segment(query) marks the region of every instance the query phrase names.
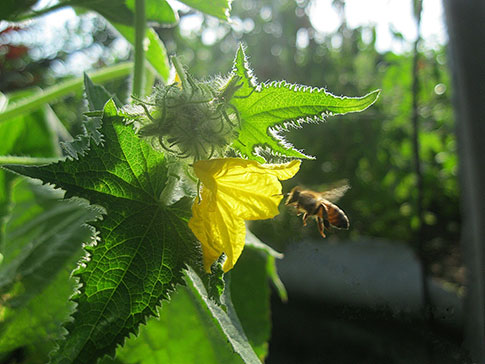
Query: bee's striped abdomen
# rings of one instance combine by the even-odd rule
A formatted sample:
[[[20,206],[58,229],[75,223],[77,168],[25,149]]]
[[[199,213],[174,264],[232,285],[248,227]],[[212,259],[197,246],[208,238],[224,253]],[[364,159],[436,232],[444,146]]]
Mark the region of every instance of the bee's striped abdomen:
[[[327,208],[328,222],[333,226],[340,229],[348,229],[350,225],[348,217],[345,214],[339,207],[331,203],[326,201],[325,203]]]

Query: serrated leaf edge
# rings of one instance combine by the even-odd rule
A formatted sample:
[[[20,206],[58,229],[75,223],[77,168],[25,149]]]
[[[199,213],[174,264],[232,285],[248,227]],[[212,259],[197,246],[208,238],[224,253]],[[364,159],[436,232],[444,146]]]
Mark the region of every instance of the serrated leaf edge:
[[[247,45],[244,43],[240,43],[233,62],[233,66],[231,72],[237,75],[239,68],[238,66],[240,62],[243,68],[240,71],[245,75],[250,87],[257,88],[258,86],[257,78],[254,73],[251,67],[250,68],[249,58],[246,53]]]

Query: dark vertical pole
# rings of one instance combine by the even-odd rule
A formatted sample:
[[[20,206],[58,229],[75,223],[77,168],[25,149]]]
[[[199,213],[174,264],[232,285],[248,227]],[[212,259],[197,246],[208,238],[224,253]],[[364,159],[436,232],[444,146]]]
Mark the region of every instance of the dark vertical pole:
[[[419,68],[420,55],[419,52],[419,45],[421,38],[421,26],[422,0],[414,0],[414,10],[416,22],[417,33],[417,37],[414,43],[413,56],[412,79],[412,114],[411,118],[413,131],[412,138],[414,166],[416,181],[415,211],[419,221],[419,225],[416,237],[416,250],[421,266],[421,276],[422,298],[423,310],[424,318],[432,325],[433,318],[431,306],[428,279],[429,274],[428,263],[425,254],[425,244],[423,230],[424,226],[423,211],[423,197],[424,191],[420,152],[419,133],[419,112],[418,114],[420,85]]]
[[[474,362],[481,364],[485,364],[485,0],[444,0],[450,47],[450,61],[453,80],[453,91],[457,129],[457,135],[460,173],[463,228],[462,240],[467,271],[467,293],[465,301],[465,345],[468,349]]]
[[[425,250],[426,241],[424,236],[423,199],[424,191],[423,178],[421,164],[421,159],[419,135],[420,131],[419,114],[418,110],[419,106],[420,77],[419,72],[419,65],[420,59],[419,46],[421,39],[421,26],[422,0],[413,0],[417,34],[413,49],[412,86],[412,114],[411,118],[413,131],[412,138],[414,166],[416,182],[415,210],[419,224],[417,233],[415,237],[415,250],[419,260],[421,271],[421,280],[422,310],[423,318],[426,322],[428,330],[432,330],[434,326],[434,320],[428,280],[429,276],[429,262]],[[427,360],[430,364],[434,363],[434,354],[432,345],[428,342],[427,349]]]

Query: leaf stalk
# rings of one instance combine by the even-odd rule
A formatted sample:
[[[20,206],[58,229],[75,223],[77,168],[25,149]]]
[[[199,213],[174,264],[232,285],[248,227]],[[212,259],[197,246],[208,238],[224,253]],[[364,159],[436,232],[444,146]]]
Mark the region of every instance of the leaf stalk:
[[[48,164],[56,162],[60,160],[60,158],[33,157],[21,156],[0,156],[0,165],[12,164],[21,165],[39,165]]]
[[[135,40],[134,45],[135,53],[134,58],[133,85],[132,94],[137,97],[143,97],[144,70],[145,66],[144,64],[145,58],[144,43],[146,27],[145,0],[135,0]]]
[[[83,77],[78,77],[73,79],[67,80],[56,85],[48,88],[23,99],[21,101],[14,103],[3,112],[0,112],[0,123],[20,115],[26,114],[40,107],[46,103],[51,102],[56,99],[77,91],[81,91],[83,86]],[[132,61],[119,64],[115,65],[90,74],[88,73],[89,77],[95,82],[100,83],[130,75],[133,65]]]

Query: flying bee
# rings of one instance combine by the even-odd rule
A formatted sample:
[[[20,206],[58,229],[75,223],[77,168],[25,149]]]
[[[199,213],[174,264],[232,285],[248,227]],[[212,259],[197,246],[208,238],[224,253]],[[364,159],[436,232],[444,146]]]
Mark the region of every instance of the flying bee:
[[[333,227],[339,229],[349,229],[350,224],[347,216],[338,206],[333,203],[341,197],[350,188],[346,183],[345,185],[326,191],[320,193],[309,190],[304,190],[298,186],[294,187],[289,194],[285,204],[295,206],[299,213],[303,213],[303,225],[306,226],[307,218],[312,215],[317,221],[319,231],[322,237],[326,237],[324,230]]]

